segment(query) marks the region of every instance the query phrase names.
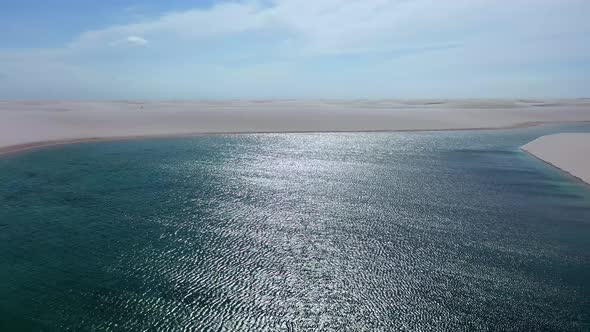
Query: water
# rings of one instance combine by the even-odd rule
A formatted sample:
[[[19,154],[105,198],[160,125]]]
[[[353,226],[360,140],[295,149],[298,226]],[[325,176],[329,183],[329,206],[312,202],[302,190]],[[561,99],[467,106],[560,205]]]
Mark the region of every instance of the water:
[[[175,331],[317,330],[326,331],[590,331],[590,189],[518,150],[519,146],[543,134],[565,131],[590,131],[590,126],[570,125],[476,132],[236,135],[98,143],[62,146],[0,158],[0,331],[109,331],[152,330]]]

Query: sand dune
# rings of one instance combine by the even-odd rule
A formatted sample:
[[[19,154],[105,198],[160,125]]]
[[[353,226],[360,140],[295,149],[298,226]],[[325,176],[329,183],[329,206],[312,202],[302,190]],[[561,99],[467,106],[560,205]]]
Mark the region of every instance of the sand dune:
[[[0,148],[5,151],[34,146],[42,142],[58,142],[86,139],[99,139],[149,136],[236,132],[271,132],[433,130],[499,128],[549,122],[590,121],[590,99],[552,100],[486,100],[482,99],[456,100],[358,100],[257,100],[151,101],[134,100],[126,101],[0,101]]]
[[[556,167],[589,184],[590,184],[590,134],[586,133],[565,133],[543,136],[523,146],[522,149],[528,152],[538,158]]]

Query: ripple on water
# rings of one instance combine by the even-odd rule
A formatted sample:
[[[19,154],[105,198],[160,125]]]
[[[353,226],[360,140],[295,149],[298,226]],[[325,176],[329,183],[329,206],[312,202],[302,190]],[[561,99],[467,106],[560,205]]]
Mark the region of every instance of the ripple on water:
[[[210,331],[283,330],[527,331],[532,330],[581,331],[590,328],[590,232],[588,194],[583,188],[516,151],[519,144],[552,129],[540,128],[503,132],[484,132],[385,134],[233,135],[80,145],[16,156],[0,161],[0,193],[1,211],[0,318],[0,327],[23,329]]]

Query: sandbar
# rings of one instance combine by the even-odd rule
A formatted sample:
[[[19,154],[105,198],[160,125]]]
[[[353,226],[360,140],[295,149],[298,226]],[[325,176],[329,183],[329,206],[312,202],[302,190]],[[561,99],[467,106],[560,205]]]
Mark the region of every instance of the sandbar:
[[[335,132],[374,131],[417,131],[440,130],[489,129],[511,128],[546,123],[569,122],[590,122],[590,98],[553,100],[479,99],[372,100],[368,99],[342,100],[186,100],[163,101],[145,100],[101,101],[51,100],[0,100],[0,153],[14,152],[43,146],[85,141],[223,133]]]
[[[523,146],[522,149],[541,160],[562,170],[590,185],[590,133],[561,133],[551,135],[543,136]]]

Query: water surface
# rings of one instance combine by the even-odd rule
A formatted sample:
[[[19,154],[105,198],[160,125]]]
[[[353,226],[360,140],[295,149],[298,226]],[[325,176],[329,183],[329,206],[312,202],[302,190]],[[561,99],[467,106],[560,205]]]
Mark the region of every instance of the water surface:
[[[568,125],[497,131],[386,133],[227,135],[78,144],[1,157],[0,163],[0,331],[38,330],[111,331],[148,330],[187,331],[304,330],[337,331],[590,331],[590,191],[588,187],[520,151],[518,147],[544,134],[567,131],[590,131],[590,125]]]

